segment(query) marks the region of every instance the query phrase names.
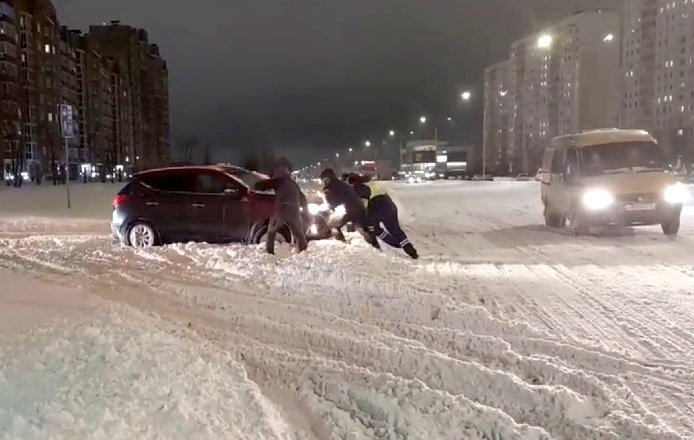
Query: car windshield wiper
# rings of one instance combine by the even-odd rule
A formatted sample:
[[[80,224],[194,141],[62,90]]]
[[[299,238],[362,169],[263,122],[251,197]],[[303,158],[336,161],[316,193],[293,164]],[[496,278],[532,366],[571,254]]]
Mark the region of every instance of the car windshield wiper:
[[[634,171],[631,167],[621,167],[623,168],[606,169],[602,171],[605,174],[615,174]]]
[[[664,171],[665,169],[664,167],[660,166],[639,166],[633,168],[633,171],[639,173],[654,171]]]

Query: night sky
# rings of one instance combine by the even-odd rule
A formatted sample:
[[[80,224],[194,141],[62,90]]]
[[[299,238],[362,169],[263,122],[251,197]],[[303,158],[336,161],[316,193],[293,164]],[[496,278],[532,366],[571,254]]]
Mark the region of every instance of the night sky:
[[[509,43],[577,10],[591,8],[619,8],[621,0],[163,0],[53,0],[62,24],[86,30],[89,25],[120,19],[123,23],[148,29],[151,41],[158,44],[169,65],[171,90],[172,142],[190,134],[207,139],[220,153],[219,159],[242,148],[270,146],[280,151],[292,150],[300,160],[311,150],[332,151],[384,133],[387,129],[415,127],[420,113],[443,119],[452,115],[456,120],[454,135],[461,141],[481,143],[482,118],[482,76],[485,67],[507,58]],[[464,106],[458,95],[467,88],[476,94],[473,103]]]

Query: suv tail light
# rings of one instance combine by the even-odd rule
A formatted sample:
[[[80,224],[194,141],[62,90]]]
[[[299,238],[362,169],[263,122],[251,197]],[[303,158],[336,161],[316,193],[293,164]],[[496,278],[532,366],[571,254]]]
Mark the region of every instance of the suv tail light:
[[[127,204],[130,200],[130,196],[125,194],[119,194],[114,198],[113,203],[113,207],[116,208]]]

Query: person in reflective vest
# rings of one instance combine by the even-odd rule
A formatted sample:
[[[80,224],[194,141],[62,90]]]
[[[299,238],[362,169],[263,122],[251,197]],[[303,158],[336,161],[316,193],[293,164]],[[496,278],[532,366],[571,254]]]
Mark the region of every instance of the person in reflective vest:
[[[419,256],[417,251],[410,241],[400,225],[398,217],[398,210],[395,204],[385,188],[375,182],[357,175],[350,176],[349,181],[361,198],[367,211],[367,228],[377,237],[387,244],[393,247],[402,249],[413,259],[418,259]]]

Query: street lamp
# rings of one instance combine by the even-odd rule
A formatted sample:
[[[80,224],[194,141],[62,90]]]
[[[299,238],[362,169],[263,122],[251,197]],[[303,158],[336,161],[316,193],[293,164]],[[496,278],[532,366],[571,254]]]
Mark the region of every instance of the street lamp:
[[[451,122],[452,121],[452,117],[448,117],[447,120],[447,121]]]
[[[371,146],[371,142],[367,140],[364,144],[367,148]]]
[[[389,133],[390,137],[394,137],[396,133],[394,130],[390,130]]]
[[[605,42],[612,42],[614,39],[614,34],[610,33],[606,35],[603,40]]]
[[[428,119],[424,116],[421,116],[420,119],[420,123],[422,124],[426,124],[427,120]]]
[[[337,152],[335,155],[336,158],[339,158],[340,156],[339,152],[338,154]]]
[[[351,154],[353,152],[353,148],[350,147],[348,150]]]
[[[553,38],[552,36],[548,34],[544,34],[539,37],[537,43],[537,47],[540,49],[548,49],[552,46],[553,42]]]
[[[471,97],[472,97],[472,93],[469,91],[463,91],[465,92],[461,93],[461,97],[463,100],[464,101],[470,101]]]

